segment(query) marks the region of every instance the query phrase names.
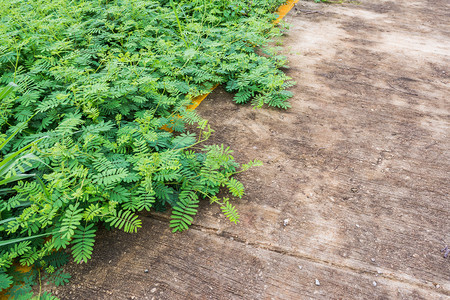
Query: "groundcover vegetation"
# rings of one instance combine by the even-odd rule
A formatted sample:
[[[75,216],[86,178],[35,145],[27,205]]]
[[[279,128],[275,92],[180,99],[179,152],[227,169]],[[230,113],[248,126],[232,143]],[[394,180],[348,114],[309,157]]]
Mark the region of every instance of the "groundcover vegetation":
[[[57,285],[64,284],[70,276],[57,269],[67,261],[70,254],[77,263],[86,262],[91,256],[99,224],[133,233],[142,225],[137,215],[140,211],[172,209],[172,231],[183,231],[190,225],[202,198],[218,205],[231,222],[238,222],[239,215],[229,199],[216,197],[220,187],[226,187],[234,197],[243,197],[244,186],[231,176],[261,163],[256,161],[241,166],[233,159],[231,150],[220,145],[203,145],[213,131],[205,120],[187,108],[193,97],[206,93],[216,84],[223,84],[226,90],[234,93],[236,103],[250,103],[258,107],[266,105],[281,108],[289,107],[288,98],[292,95],[284,89],[292,84],[280,69],[287,61],[270,49],[260,56],[270,37],[280,35],[280,29],[273,26],[274,12],[284,0],[200,0],[196,1],[96,0],[0,0],[0,89],[13,82],[18,87],[9,86],[0,97],[0,287],[16,297],[31,297],[31,283],[37,279],[53,281]],[[14,262],[34,268],[27,274],[15,270]],[[197,129],[195,133],[185,131],[186,125]]]

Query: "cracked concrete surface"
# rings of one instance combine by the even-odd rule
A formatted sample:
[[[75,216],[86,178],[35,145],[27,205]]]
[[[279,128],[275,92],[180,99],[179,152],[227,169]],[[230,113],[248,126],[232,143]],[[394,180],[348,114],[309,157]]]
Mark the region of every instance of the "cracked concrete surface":
[[[264,166],[239,175],[247,189],[245,199],[236,202],[242,221],[236,226],[227,222],[218,209],[205,203],[191,230],[182,234],[170,234],[167,214],[150,214],[143,217],[143,228],[136,234],[131,235],[115,231],[101,233],[92,261],[85,265],[70,265],[66,268],[73,274],[72,284],[57,290],[58,296],[67,299],[450,299],[450,258],[445,259],[440,251],[450,240],[450,185],[450,86],[450,3],[444,0],[426,1],[385,1],[365,0],[358,3],[327,5],[301,1],[286,18],[292,29],[279,42],[292,67],[286,71],[298,84],[293,88],[292,109],[285,111],[270,109],[255,110],[250,107],[234,105],[229,94],[219,87],[198,108],[199,113],[210,121],[216,132],[212,142],[233,147],[237,161],[263,160]]]

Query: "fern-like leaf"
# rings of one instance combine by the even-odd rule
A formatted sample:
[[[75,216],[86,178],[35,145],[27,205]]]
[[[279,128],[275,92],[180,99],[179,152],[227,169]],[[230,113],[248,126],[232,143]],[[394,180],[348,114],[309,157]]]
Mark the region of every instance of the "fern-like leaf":
[[[90,260],[95,240],[95,229],[92,229],[95,224],[91,224],[85,227],[78,227],[73,237],[72,244],[72,254],[76,263],[80,263],[85,262],[85,264],[89,258]]]
[[[102,214],[102,206],[101,208],[97,202],[96,204],[92,204],[87,208],[86,208],[84,213],[83,216],[84,220],[89,221],[91,221],[96,217]]]
[[[83,215],[82,213],[83,209],[77,209],[79,205],[78,203],[74,205],[71,204],[67,210],[65,214],[65,216],[62,222],[62,226],[59,232],[62,233],[62,238],[64,239],[68,239],[73,236],[74,232],[74,231],[80,224],[80,220],[82,219]]]
[[[227,198],[225,198],[224,201],[223,205],[220,207],[225,216],[232,222],[236,224],[240,221],[239,220],[240,217],[235,207],[230,203],[229,202]]]
[[[106,170],[100,173],[95,175],[92,177],[95,184],[101,185],[105,186],[110,185],[117,183],[121,181],[126,177],[128,176],[128,172],[126,169],[122,168],[117,168],[119,169],[112,169]]]
[[[30,299],[33,300],[58,300],[60,299],[55,296],[53,296],[50,292],[46,291],[41,294],[42,295],[35,296],[32,298]]]
[[[13,281],[13,277],[5,273],[0,273],[0,290],[2,290],[6,289],[12,285]]]
[[[61,269],[55,272],[50,276],[49,281],[54,283],[56,287],[57,286],[62,286],[68,283],[71,276],[69,273],[66,273]]]
[[[53,268],[58,268],[64,265],[68,262],[69,255],[63,251],[57,251],[43,258],[47,266],[48,265],[55,267]]]
[[[244,194],[244,185],[240,182],[234,178],[230,178],[226,183],[226,185],[233,196],[241,198]]]
[[[32,249],[32,250],[22,255],[22,259],[21,257],[20,262],[23,265],[30,266],[34,264],[35,262],[39,257],[37,251],[36,253],[36,249]]]
[[[142,223],[140,219],[138,219],[138,216],[134,214],[130,211],[129,210],[127,211],[123,211],[115,212],[111,217],[106,220],[110,225],[116,228],[120,229],[124,228],[123,229],[126,233],[137,232],[137,229],[140,228]]]
[[[173,207],[170,224],[169,226],[173,228],[172,232],[183,231],[187,229],[191,225],[193,220],[192,216],[196,215],[198,208],[198,200],[193,197],[187,197],[177,202],[177,206]]]

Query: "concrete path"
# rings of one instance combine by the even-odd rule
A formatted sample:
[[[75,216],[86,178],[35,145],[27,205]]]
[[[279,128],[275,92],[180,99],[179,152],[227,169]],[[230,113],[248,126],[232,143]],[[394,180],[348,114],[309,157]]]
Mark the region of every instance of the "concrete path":
[[[450,299],[450,257],[445,259],[440,251],[450,240],[450,4],[449,0],[391,1],[364,0],[360,2],[329,5],[301,1],[285,20],[292,25],[289,33],[277,42],[289,60],[291,68],[287,72],[298,84],[293,89],[292,109],[285,111],[269,109],[255,110],[248,106],[239,106],[232,103],[231,96],[218,87],[197,109],[217,129],[213,142],[232,146],[240,163],[257,158],[264,161],[264,166],[243,174],[240,178],[247,188],[247,195],[237,206],[242,218],[238,226],[227,222],[216,207],[207,206],[190,231],[182,234],[170,234],[167,215],[150,215],[143,218],[143,227],[138,234],[130,235],[117,231],[107,232],[98,240],[92,262],[83,266],[69,265],[68,269],[73,275],[72,285],[56,290],[61,299]]]

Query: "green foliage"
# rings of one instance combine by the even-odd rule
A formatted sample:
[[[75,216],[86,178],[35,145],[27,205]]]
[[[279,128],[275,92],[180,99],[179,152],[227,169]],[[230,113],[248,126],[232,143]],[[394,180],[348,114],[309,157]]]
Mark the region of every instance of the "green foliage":
[[[60,299],[55,296],[51,295],[51,293],[50,293],[46,291],[47,292],[44,292],[40,295],[32,297],[31,299],[34,300],[57,300]]]
[[[114,213],[110,218],[106,220],[112,227],[115,227],[119,229],[122,229],[126,232],[137,232],[137,229],[141,227],[141,223],[143,223],[137,218],[139,217],[131,212],[132,211],[126,210],[128,211],[124,211],[114,212]]]
[[[232,222],[236,223],[239,222],[239,215],[235,207],[229,203],[229,199],[227,198],[222,199],[224,200],[221,206],[220,207],[225,216]]]
[[[91,258],[92,253],[95,240],[95,229],[92,229],[95,224],[91,224],[81,228],[75,231],[73,238],[72,244],[73,244],[72,248],[72,252],[74,257],[75,262],[79,263],[83,262],[87,262],[87,260]]]
[[[192,216],[196,215],[198,208],[198,197],[195,191],[184,190],[179,196],[179,200],[176,206],[173,207],[172,214],[170,223],[170,227],[174,227],[173,232],[187,230],[188,226],[192,224],[193,219]]]
[[[69,256],[68,254],[62,251],[56,251],[58,252],[53,252],[53,253],[43,258],[43,265],[50,266],[52,266],[54,268],[58,268],[64,265],[68,262]]]
[[[9,275],[5,273],[0,273],[0,289],[2,290],[7,288],[13,284],[13,280],[12,276]]]
[[[71,278],[71,275],[62,271],[62,269],[59,269],[47,277],[47,280],[52,283],[56,286],[62,286],[68,283],[70,278]]]
[[[12,278],[12,282],[10,286],[7,294],[10,299],[31,299],[33,294],[32,290],[32,286],[37,278],[37,273],[33,270],[24,273],[19,271],[14,267],[9,270],[9,277]]]
[[[205,1],[119,0],[115,1],[79,0],[30,1],[0,0],[0,84],[14,83],[18,86],[13,92],[11,86],[0,93],[0,286],[5,289],[18,279],[12,275],[14,262],[40,267],[49,279],[53,275],[55,284],[65,283],[69,277],[56,269],[68,260],[59,250],[69,251],[76,263],[86,262],[92,254],[97,226],[103,224],[129,232],[135,232],[141,227],[138,212],[172,208],[171,226],[174,232],[187,229],[198,209],[198,203],[204,198],[216,203],[231,222],[238,223],[239,215],[229,200],[215,197],[220,188],[227,188],[233,196],[240,198],[244,195],[243,185],[231,176],[260,163],[253,161],[239,169],[230,149],[219,145],[200,146],[213,132],[206,121],[187,108],[193,97],[203,94],[216,84],[223,84],[228,91],[236,93],[234,100],[238,103],[251,103],[256,106],[289,107],[287,87],[293,84],[279,68],[284,67],[287,61],[269,48],[262,57],[256,49],[265,49],[270,38],[280,35],[282,31],[271,23],[277,17],[273,12],[284,0],[217,0]],[[197,129],[197,133],[185,132],[185,124]],[[173,128],[172,133],[160,128]]]

